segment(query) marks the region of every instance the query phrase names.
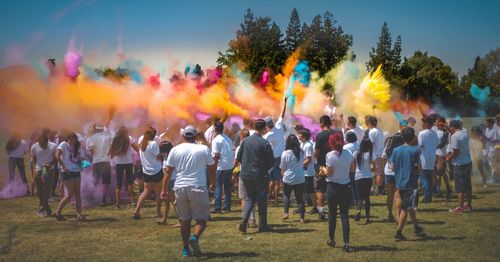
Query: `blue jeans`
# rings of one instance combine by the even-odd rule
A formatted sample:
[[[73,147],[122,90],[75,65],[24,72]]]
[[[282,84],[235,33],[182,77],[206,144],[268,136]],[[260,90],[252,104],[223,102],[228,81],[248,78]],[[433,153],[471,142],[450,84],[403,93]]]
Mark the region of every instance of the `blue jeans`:
[[[431,187],[432,184],[433,170],[428,170],[422,169],[420,174],[420,178],[423,191],[424,191],[424,195],[425,199],[432,199],[432,192]]]
[[[231,181],[232,173],[232,169],[227,170],[216,170],[216,181],[214,195],[214,210],[218,211],[221,210],[222,194],[222,188],[224,188],[224,205],[223,210],[230,210],[231,204],[231,192],[232,194],[231,188],[232,184]]]
[[[267,222],[267,199],[268,179],[265,177],[259,177],[256,179],[251,179],[243,178],[243,183],[246,189],[247,193],[243,210],[243,219],[242,224],[245,228],[251,215],[251,212],[254,208],[256,202],[258,206],[259,222],[259,229],[265,229],[268,227]]]

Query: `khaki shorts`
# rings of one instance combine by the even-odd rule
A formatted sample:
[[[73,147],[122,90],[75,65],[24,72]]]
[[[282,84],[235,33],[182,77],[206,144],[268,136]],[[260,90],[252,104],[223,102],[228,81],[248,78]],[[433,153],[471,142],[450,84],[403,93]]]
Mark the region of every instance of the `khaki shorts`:
[[[174,204],[178,215],[180,220],[208,220],[210,213],[210,206],[208,192],[206,188],[202,188],[190,186],[186,187],[174,188],[175,198]]]
[[[375,167],[373,176],[384,176],[384,168],[385,164],[384,163],[384,159],[381,157],[377,157],[375,160]]]

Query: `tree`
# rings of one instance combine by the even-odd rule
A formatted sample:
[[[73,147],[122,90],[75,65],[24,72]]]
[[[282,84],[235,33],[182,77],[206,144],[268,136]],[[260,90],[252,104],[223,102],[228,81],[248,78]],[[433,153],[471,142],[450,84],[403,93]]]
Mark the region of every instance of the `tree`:
[[[262,17],[254,18],[252,11],[248,8],[244,20],[236,34],[236,38],[230,41],[225,54],[219,52],[219,56],[217,60],[218,66],[236,66],[241,69],[250,73],[252,81],[258,81],[262,73],[266,68],[270,69],[272,73],[279,73],[286,57],[284,50],[284,43],[282,39],[282,35],[279,27],[268,17]]]
[[[288,56],[292,53],[301,45],[303,40],[301,24],[300,25],[300,20],[298,12],[296,8],[294,8],[291,14],[289,23],[286,32],[285,45],[286,55]]]
[[[391,82],[395,78],[397,78],[398,74],[399,67],[401,63],[401,38],[402,37],[398,36],[393,48],[392,45],[392,41],[388,26],[385,21],[381,30],[381,34],[377,43],[376,48],[372,48],[372,51],[369,53],[370,59],[366,64],[369,71],[373,71],[380,65],[382,65],[382,69],[386,78]]]
[[[407,99],[414,100],[422,98],[428,102],[433,103],[436,97],[444,98],[445,103],[450,101],[446,99],[452,98],[457,90],[458,84],[458,76],[452,71],[451,67],[442,62],[439,58],[417,51],[411,58],[405,58],[400,70],[401,84]]]

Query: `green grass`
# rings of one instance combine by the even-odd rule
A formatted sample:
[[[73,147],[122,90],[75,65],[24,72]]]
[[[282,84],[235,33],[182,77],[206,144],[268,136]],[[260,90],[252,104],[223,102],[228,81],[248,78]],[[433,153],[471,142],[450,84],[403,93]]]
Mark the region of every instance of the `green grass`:
[[[406,227],[404,233],[409,237],[409,241],[397,243],[393,240],[395,224],[385,221],[386,215],[385,206],[381,205],[385,198],[381,196],[373,197],[373,224],[367,225],[351,220],[351,244],[357,251],[347,254],[342,252],[341,247],[329,248],[326,244],[328,227],[326,222],[319,222],[316,216],[306,216],[307,224],[299,224],[297,215],[293,215],[290,222],[281,222],[282,207],[272,206],[269,211],[269,222],[276,230],[271,233],[257,233],[253,230],[249,231],[250,241],[238,232],[236,226],[239,221],[240,209],[235,201],[232,213],[213,216],[201,240],[201,246],[204,253],[202,260],[208,260],[323,261],[341,260],[354,261],[364,260],[377,261],[397,260],[424,261],[432,260],[439,261],[492,261],[500,255],[498,246],[500,222],[500,187],[490,187],[485,189],[476,187],[474,198],[475,212],[461,215],[448,214],[448,209],[454,206],[455,202],[446,202],[440,199],[430,204],[421,204],[417,217],[429,236],[426,240],[413,237],[411,226]],[[139,261],[171,261],[180,260],[180,250],[181,246],[179,230],[168,226],[160,226],[155,223],[155,212],[151,202],[143,211],[143,219],[139,221],[132,220],[132,209],[113,210],[112,206],[91,208],[83,210],[89,221],[79,223],[75,221],[74,210],[69,206],[63,211],[68,217],[68,221],[58,222],[52,217],[41,219],[36,214],[37,201],[35,197],[22,198],[0,201],[0,261],[45,261],[66,260]],[[342,242],[340,225],[336,235],[337,244]],[[53,210],[57,203],[52,203]],[[175,221],[171,217],[170,224]],[[355,212],[351,209],[351,215]]]

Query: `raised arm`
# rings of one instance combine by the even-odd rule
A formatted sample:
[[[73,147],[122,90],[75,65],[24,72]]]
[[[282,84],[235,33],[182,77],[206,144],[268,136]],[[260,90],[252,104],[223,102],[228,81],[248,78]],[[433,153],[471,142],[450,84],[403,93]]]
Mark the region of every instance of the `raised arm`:
[[[285,97],[284,100],[283,106],[281,111],[280,116],[283,120],[284,119],[286,110],[287,103],[288,97]]]

